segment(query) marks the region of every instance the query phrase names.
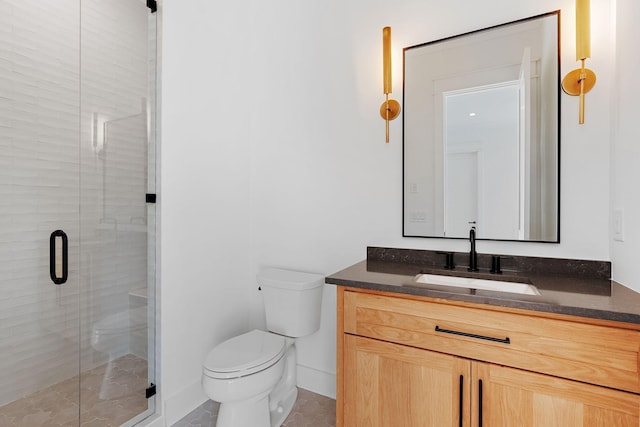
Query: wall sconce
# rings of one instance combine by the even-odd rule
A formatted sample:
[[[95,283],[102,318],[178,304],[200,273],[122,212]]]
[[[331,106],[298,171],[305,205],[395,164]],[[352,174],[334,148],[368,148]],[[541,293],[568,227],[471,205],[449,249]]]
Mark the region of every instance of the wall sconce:
[[[389,98],[389,94],[392,93],[392,75],[391,52],[391,27],[384,27],[382,31],[383,37],[383,92],[387,98],[380,108],[380,115],[386,122],[386,143],[389,143],[389,121],[395,119],[399,114],[401,109],[398,101]]]
[[[580,97],[579,106],[579,124],[584,124],[584,114],[585,94],[591,90],[595,85],[596,81],[596,74],[591,70],[585,68],[585,62],[586,58],[590,58],[590,0],[576,0],[576,61],[581,61],[581,68],[569,72],[564,78],[562,82],[562,88],[568,95]]]

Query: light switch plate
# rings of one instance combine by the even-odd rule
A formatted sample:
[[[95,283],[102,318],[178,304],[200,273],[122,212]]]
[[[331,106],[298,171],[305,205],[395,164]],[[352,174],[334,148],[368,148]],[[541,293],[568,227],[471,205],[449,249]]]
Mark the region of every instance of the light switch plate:
[[[613,239],[617,241],[624,242],[624,213],[623,209],[614,209],[613,214]]]

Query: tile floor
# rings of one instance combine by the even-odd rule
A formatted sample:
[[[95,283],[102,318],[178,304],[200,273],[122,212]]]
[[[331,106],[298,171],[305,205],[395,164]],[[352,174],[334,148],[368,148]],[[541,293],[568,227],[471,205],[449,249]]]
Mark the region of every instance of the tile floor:
[[[147,409],[147,400],[144,393],[147,386],[147,364],[145,360],[132,355],[127,355],[113,361],[110,367],[106,364],[86,372],[77,377],[72,378],[46,388],[28,396],[0,407],[0,427],[59,427],[78,426],[78,415],[81,427],[117,427]],[[81,400],[81,408],[77,403]],[[80,392],[78,387],[80,381]]]
[[[291,413],[285,421],[282,427],[335,427],[336,423],[335,416],[335,400],[299,388],[298,398],[293,408]],[[214,427],[217,417],[218,404],[211,401],[207,401],[175,424],[171,427]]]

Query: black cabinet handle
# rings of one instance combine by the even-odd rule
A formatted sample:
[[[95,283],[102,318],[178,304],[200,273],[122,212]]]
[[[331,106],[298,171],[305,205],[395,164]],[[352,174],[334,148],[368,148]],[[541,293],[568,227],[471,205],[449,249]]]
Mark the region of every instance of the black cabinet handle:
[[[483,423],[483,382],[480,378],[478,386],[478,427],[482,427]]]
[[[50,234],[50,277],[54,284],[59,285],[63,284],[67,281],[68,275],[68,239],[66,233],[61,230],[56,230]],[[61,240],[62,246],[61,244],[62,254],[57,253],[57,240]],[[57,258],[60,254],[61,259]]]
[[[464,397],[463,399],[464,383],[464,379],[463,375],[460,375],[459,380],[459,427],[463,427],[463,405]]]
[[[506,344],[510,344],[510,339],[508,336],[504,339],[491,337],[458,331],[453,330],[443,329],[438,326],[436,326],[434,331],[438,332],[456,335],[485,340]]]

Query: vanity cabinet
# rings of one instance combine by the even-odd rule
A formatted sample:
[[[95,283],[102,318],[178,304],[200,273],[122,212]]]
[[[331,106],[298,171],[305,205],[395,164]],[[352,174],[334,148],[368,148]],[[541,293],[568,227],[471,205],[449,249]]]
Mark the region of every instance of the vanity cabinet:
[[[472,367],[471,426],[572,427],[640,427],[640,400],[638,395],[631,393],[517,369],[479,362],[472,362]]]
[[[468,398],[463,399],[462,395],[470,386],[470,363],[466,359],[444,354],[357,336],[346,335],[344,345],[344,426],[356,427],[423,426],[458,426],[460,419],[468,418]]]
[[[635,325],[482,305],[345,287],[338,287],[338,353],[337,426],[458,426],[470,427],[523,426],[540,427],[602,426],[613,427],[640,426],[640,333]]]

